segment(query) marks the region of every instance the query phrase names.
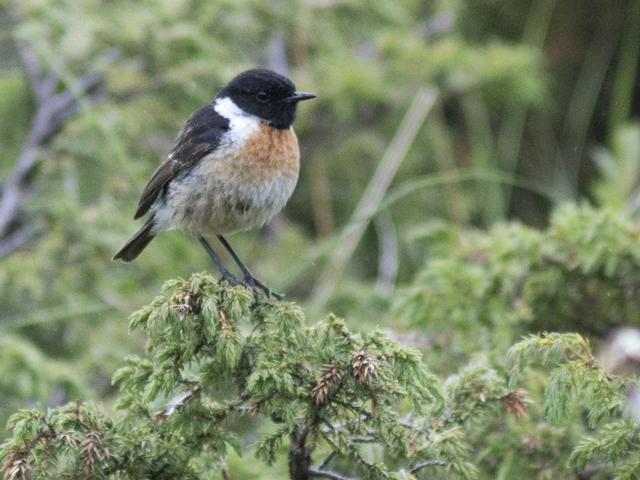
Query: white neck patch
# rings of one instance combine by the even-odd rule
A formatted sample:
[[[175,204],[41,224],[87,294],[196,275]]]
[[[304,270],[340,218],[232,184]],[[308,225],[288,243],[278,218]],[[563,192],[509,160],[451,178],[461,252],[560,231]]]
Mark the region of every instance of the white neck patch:
[[[229,131],[228,138],[231,143],[240,146],[254,133],[258,130],[259,118],[256,116],[248,114],[241,109],[229,98],[227,97],[215,100],[214,105],[214,110],[220,115],[229,120]]]

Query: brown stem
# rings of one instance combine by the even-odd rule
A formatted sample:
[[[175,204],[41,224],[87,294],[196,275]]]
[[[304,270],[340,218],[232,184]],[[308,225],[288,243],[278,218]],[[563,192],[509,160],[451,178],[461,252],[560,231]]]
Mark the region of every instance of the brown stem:
[[[289,471],[291,480],[308,480],[311,478],[310,473],[310,469],[312,461],[311,456],[313,449],[306,446],[307,430],[299,425],[299,429],[294,429],[290,435],[290,442],[288,455]]]

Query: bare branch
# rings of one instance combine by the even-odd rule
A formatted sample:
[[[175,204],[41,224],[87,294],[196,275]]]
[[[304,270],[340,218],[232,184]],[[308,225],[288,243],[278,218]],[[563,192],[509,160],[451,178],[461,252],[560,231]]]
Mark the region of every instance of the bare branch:
[[[374,443],[379,441],[379,439],[375,437],[371,436],[366,436],[362,435],[360,436],[355,436],[350,439],[352,442],[357,443]]]
[[[31,86],[39,106],[42,106],[49,97],[53,95],[57,81],[57,76],[52,71],[46,79],[42,79],[40,66],[37,60],[37,55],[27,42],[19,42],[18,47],[24,67],[30,80]]]
[[[4,238],[0,242],[0,257],[4,256],[5,254],[14,249],[17,248],[27,242],[31,236],[35,233],[36,229],[31,227],[25,227],[11,234]]]
[[[65,121],[75,115],[81,110],[81,106],[78,100],[78,96],[83,94],[88,93],[102,81],[103,77],[102,73],[94,72],[81,77],[74,87],[58,95],[46,98],[40,107],[33,122],[31,131],[27,141],[27,146],[33,146],[46,143],[55,134]],[[89,103],[93,103],[99,98],[95,95],[89,97]]]
[[[229,474],[227,469],[227,465],[225,461],[223,456],[221,454],[220,458],[221,464],[222,470],[221,468],[221,473],[224,480],[231,480],[231,478]]]
[[[311,303],[315,308],[321,308],[329,298],[336,283],[356,248],[371,219],[374,215],[417,133],[438,96],[437,90],[430,88],[423,88],[419,90],[378,167],[366,190],[363,194],[351,218],[339,238],[337,246],[333,250],[312,296]]]
[[[423,468],[436,465],[439,466],[445,465],[445,462],[442,460],[437,460],[433,459],[435,460],[430,460],[422,462],[419,463],[413,466],[409,471],[409,473],[414,473]]]
[[[287,59],[286,44],[283,34],[277,34],[271,37],[267,45],[267,50],[269,61],[269,67],[273,70],[284,75],[289,75],[289,67]]]
[[[316,468],[320,470],[324,469],[337,453],[335,450],[332,450],[322,461]]]
[[[329,422],[324,422],[328,425],[327,428],[324,428],[323,431],[328,432],[345,427],[352,423],[357,422],[359,423],[363,421],[365,421],[370,417],[366,414],[362,414],[357,419],[347,420],[346,421],[334,424],[330,424]]]
[[[399,264],[398,255],[398,243],[396,230],[391,215],[388,210],[382,210],[373,220],[378,238],[379,251],[378,272],[378,278],[376,282],[376,291],[382,295],[391,295],[394,286]]]
[[[0,200],[0,240],[9,236],[15,240],[6,240],[0,249],[3,255],[26,240],[25,235],[15,230],[20,207],[24,202],[30,182],[29,175],[38,160],[38,148],[46,144],[59,130],[65,121],[74,116],[86,105],[92,104],[100,100],[100,95],[92,92],[103,80],[103,73],[92,73],[80,78],[77,84],[60,94],[54,95],[58,77],[52,72],[43,78],[36,54],[28,44],[23,42],[19,46],[20,54],[38,104],[38,108],[21,155],[12,173],[4,183]],[[84,102],[78,101],[81,95],[87,95]]]
[[[325,478],[333,480],[359,480],[353,478],[344,476],[332,471],[323,470],[316,468],[310,468],[308,472],[310,477]]]

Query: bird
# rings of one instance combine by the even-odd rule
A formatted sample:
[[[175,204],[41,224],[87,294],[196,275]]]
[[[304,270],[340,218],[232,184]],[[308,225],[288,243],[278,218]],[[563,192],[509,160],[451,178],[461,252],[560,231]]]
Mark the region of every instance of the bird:
[[[297,183],[300,165],[300,152],[297,138],[292,127],[299,102],[315,98],[315,94],[296,90],[295,85],[287,77],[268,69],[254,68],[240,73],[218,92],[213,101],[191,114],[176,138],[175,145],[152,175],[142,194],[134,216],[134,221],[150,213],[147,221],[114,256],[112,260],[133,261],[157,234],[176,228],[197,238],[222,274],[220,280],[226,280],[233,286],[240,284],[258,293],[257,289],[282,300],[282,295],[274,293],[251,274],[227,241],[225,235],[262,226],[284,208]],[[241,281],[228,270],[205,238],[215,235],[229,253],[244,275]]]

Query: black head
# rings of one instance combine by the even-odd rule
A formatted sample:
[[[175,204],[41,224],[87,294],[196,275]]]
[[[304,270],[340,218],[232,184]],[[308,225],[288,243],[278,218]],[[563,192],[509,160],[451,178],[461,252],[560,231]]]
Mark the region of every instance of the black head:
[[[287,78],[273,71],[265,69],[250,69],[236,76],[219,92],[216,98],[228,97],[240,108],[247,113],[256,116],[269,125],[281,129],[286,129],[290,127],[295,118],[297,103],[300,101],[315,98],[314,94],[296,91],[294,84]]]

